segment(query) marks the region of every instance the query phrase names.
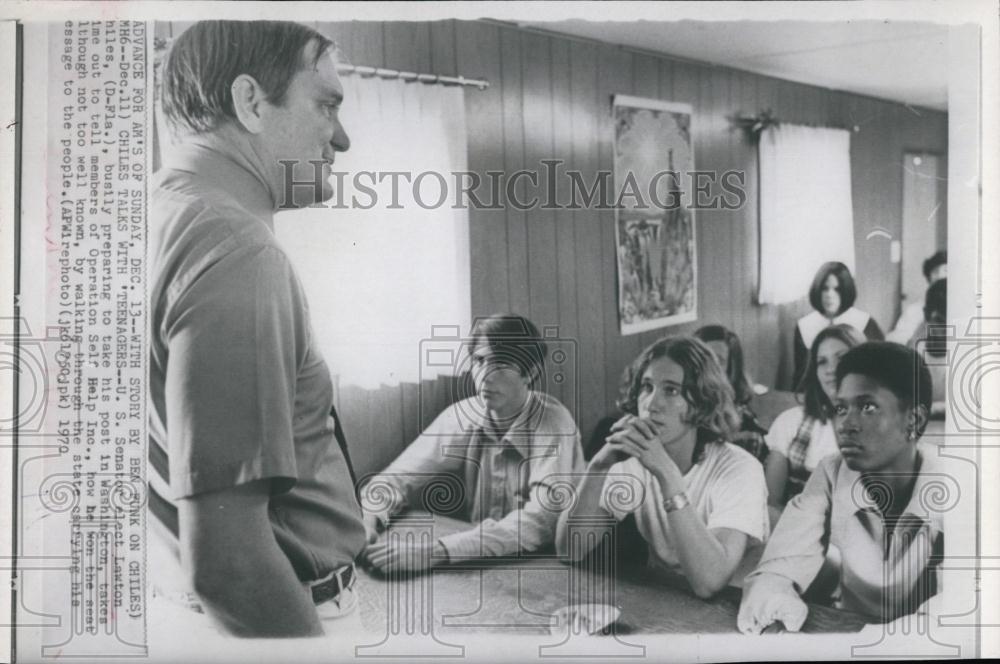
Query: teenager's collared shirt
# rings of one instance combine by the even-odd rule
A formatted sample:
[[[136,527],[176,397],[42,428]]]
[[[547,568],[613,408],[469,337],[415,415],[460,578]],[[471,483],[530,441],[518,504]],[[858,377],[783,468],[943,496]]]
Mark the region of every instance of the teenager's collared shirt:
[[[893,531],[886,527],[883,517],[862,485],[860,473],[849,469],[839,454],[824,459],[813,473],[804,490],[787,505],[768,543],[757,569],[746,578],[746,585],[777,576],[791,581],[795,591],[802,593],[808,588],[823,565],[828,543],[839,549],[841,560],[839,608],[856,611],[885,622],[911,613],[940,590],[937,575],[944,544],[942,513],[929,508],[928,493],[943,476],[935,452],[920,447],[921,466],[909,501]]]
[[[371,480],[365,490],[392,488],[395,495],[392,513],[408,508],[452,512],[475,523],[471,529],[439,538],[452,562],[474,558],[504,556],[535,551],[552,543],[559,514],[557,498],[548,493],[553,484],[570,482],[584,467],[579,432],[571,415],[560,402],[546,393],[531,392],[524,408],[504,435],[497,436],[480,400],[475,397],[452,404],[384,471]]]

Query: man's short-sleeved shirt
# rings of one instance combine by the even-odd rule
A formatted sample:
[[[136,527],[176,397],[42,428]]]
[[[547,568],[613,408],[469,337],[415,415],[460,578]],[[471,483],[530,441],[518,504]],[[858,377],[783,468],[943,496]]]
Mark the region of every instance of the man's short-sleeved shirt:
[[[269,515],[275,537],[301,580],[316,579],[353,560],[364,546],[364,530],[349,470],[334,435],[333,388],[329,372],[313,338],[305,295],[289,259],[275,240],[267,193],[252,172],[226,154],[200,146],[190,147],[158,175],[151,205],[152,231],[150,400],[151,488],[169,502],[262,479],[271,480]]]
[[[684,476],[687,495],[696,513],[708,529],[727,528],[743,532],[754,541],[765,542],[769,532],[766,484],[761,464],[746,451],[730,443],[707,443],[701,458]],[[637,528],[650,546],[650,564],[677,573],[682,573],[674,537],[663,504],[664,498],[659,483],[638,459],[631,458],[614,465],[609,471],[601,494],[600,505],[620,521],[630,513],[635,514]]]

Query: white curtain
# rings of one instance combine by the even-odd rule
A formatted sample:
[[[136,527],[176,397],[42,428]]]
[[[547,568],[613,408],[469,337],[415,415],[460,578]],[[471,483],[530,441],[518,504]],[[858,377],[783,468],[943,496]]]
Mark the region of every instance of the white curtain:
[[[763,131],[759,144],[760,190],[760,282],[758,298],[761,304],[780,304],[796,300],[805,296],[818,268],[826,261],[841,261],[854,271],[854,243],[850,159],[850,133],[845,130],[783,125]]]
[[[468,216],[467,209],[451,209],[456,199],[453,172],[466,170],[466,136],[462,88],[345,75],[345,100],[340,115],[352,143],[349,152],[338,155],[332,171],[346,173],[340,198],[348,209],[313,208],[276,215],[277,236],[297,267],[308,296],[314,332],[331,371],[341,384],[368,388],[431,377],[448,369],[421,364],[420,341],[430,336],[432,324],[459,326],[467,334],[471,309]],[[448,200],[437,206],[442,188],[437,176],[423,177],[420,196],[414,197],[412,185],[398,178],[398,209],[392,209],[392,182],[388,175],[380,186],[365,175],[360,182],[377,191],[374,208],[360,210],[351,200],[367,207],[373,198],[351,184],[360,171],[395,172],[442,174],[448,186]]]

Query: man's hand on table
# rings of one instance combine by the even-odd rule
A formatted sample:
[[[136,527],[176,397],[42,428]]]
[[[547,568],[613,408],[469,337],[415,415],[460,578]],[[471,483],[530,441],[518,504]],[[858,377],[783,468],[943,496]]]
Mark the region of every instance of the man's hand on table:
[[[431,543],[415,543],[393,542],[384,540],[369,544],[362,553],[362,559],[372,568],[384,574],[391,571],[404,571],[421,572],[447,561],[448,555],[444,546],[438,540]]]
[[[367,544],[374,544],[378,539],[379,534],[384,530],[385,522],[377,513],[365,511],[363,513],[363,523],[365,530]]]
[[[737,620],[738,629],[745,634],[759,634],[772,624],[779,621],[783,623],[788,632],[799,632],[808,615],[808,607],[795,591],[790,582],[784,579],[771,579],[758,577],[745,586]]]

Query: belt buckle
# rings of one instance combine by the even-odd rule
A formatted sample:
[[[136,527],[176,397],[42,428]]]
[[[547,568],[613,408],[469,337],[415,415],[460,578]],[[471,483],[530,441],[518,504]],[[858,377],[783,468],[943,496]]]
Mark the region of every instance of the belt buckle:
[[[324,578],[309,583],[314,604],[321,604],[331,600],[339,602],[340,596],[345,589],[351,589],[355,583],[356,575],[353,562],[333,570]]]
[[[356,572],[354,562],[343,566],[334,571],[338,580],[339,591],[353,588],[356,580]]]

